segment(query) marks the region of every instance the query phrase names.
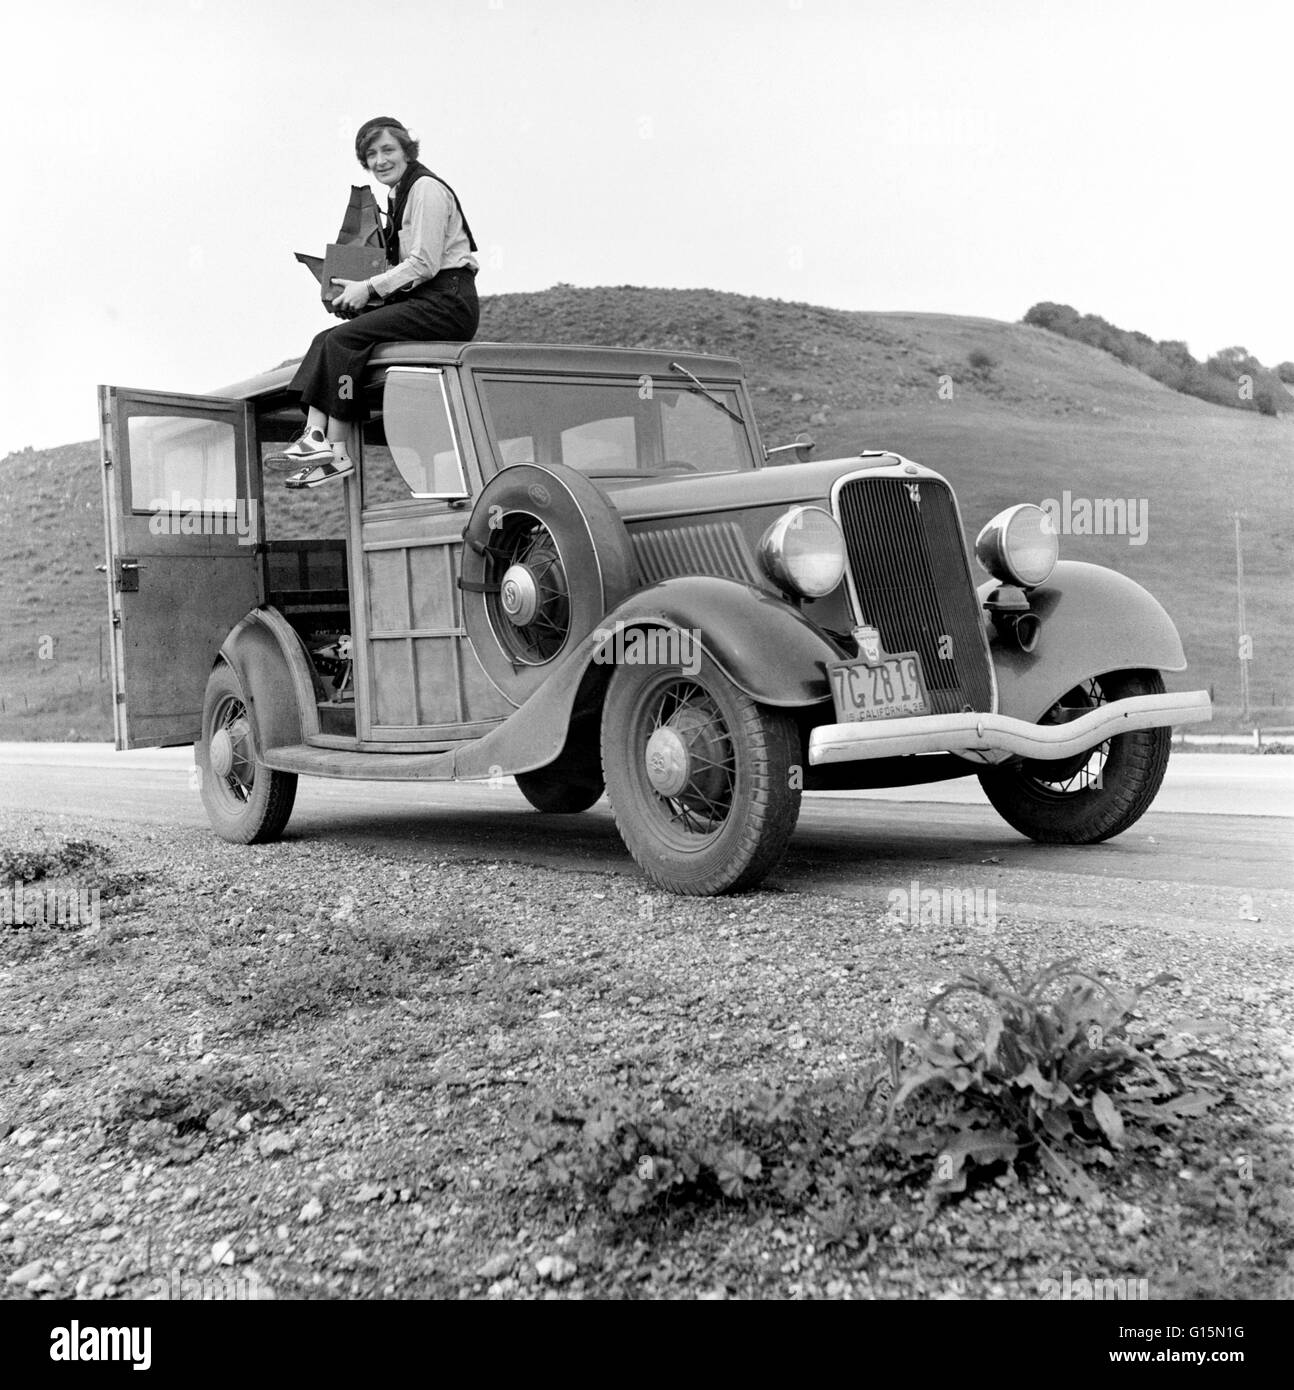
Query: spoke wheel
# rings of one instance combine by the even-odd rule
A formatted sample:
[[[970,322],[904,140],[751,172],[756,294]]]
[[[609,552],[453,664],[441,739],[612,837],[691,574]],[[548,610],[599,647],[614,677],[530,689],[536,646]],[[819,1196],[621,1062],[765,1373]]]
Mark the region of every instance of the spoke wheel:
[[[492,589],[485,603],[502,648],[519,664],[544,665],[560,652],[570,634],[570,599],[565,569],[554,537],[546,525],[535,516],[516,512],[507,520],[493,546],[486,568],[486,582]]]
[[[1055,844],[1087,844],[1105,840],[1126,830],[1144,814],[1158,792],[1166,770],[1171,744],[1171,730],[1166,727],[1122,733],[1087,751],[1066,760],[1026,760],[981,771],[978,777],[989,801],[1009,824],[1037,842]],[[1162,677],[1154,671],[1123,671],[1096,677],[1069,691],[1039,723],[1065,723],[1111,700],[1165,692]]]
[[[211,672],[204,703],[203,738],[196,751],[202,799],[213,827],[219,836],[234,843],[259,843],[279,838],[288,821],[294,804],[297,775],[270,770],[258,758],[254,733],[241,689],[229,668],[222,663]]]
[[[781,858],[798,817],[800,794],[793,770],[801,757],[796,726],[787,714],[756,705],[704,657],[694,675],[676,667],[622,666],[613,672],[603,709],[602,735],[603,767],[608,796],[623,840],[637,862],[654,882],[669,891],[688,894],[715,894],[755,887]]]
[[[639,583],[632,546],[618,511],[594,481],[572,468],[556,463],[547,465],[517,464],[502,468],[479,493],[465,528],[460,574],[463,623],[476,657],[490,681],[512,704],[520,706],[546,682],[553,666],[564,659]]]

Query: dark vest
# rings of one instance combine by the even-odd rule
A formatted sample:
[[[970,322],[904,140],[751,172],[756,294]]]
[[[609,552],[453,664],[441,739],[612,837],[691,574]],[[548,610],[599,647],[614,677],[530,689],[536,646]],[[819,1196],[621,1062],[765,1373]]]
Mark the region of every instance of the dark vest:
[[[399,264],[399,230],[402,224],[405,209],[412,185],[420,177],[429,176],[444,186],[450,194],[462,220],[464,232],[469,242],[469,248],[474,254],[478,248],[457,195],[447,182],[417,161],[411,161],[394,190],[389,207],[389,214],[383,236],[388,263],[392,266]]]

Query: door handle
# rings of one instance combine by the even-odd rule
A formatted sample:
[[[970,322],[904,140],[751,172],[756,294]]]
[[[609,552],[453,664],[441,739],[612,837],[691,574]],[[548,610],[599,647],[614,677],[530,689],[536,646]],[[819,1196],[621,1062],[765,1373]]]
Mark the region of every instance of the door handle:
[[[133,559],[119,559],[117,563],[118,571],[116,587],[119,592],[126,593],[138,592],[139,584],[138,571],[146,566]]]

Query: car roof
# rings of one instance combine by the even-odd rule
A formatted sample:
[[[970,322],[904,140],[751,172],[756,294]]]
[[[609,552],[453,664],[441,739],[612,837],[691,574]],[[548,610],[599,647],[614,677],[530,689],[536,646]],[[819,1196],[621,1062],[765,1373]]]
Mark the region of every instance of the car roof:
[[[379,346],[368,361],[371,373],[390,366],[460,365],[475,369],[583,374],[606,373],[671,376],[670,363],[677,362],[697,375],[714,380],[739,380],[743,372],[736,358],[678,350],[576,345],[476,342],[401,342]],[[299,364],[295,361],[221,388],[209,394],[239,399],[254,399],[279,394],[291,381]]]

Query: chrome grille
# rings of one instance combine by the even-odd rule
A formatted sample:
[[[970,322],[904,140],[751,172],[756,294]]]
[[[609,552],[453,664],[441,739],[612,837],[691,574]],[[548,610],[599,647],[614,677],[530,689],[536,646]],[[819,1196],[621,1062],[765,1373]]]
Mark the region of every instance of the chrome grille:
[[[838,509],[859,609],[858,622],[879,628],[883,648],[890,652],[919,652],[934,714],[992,710],[992,677],[983,632],[980,608],[951,492],[945,484],[936,480],[869,477],[847,480],[839,490]]]

